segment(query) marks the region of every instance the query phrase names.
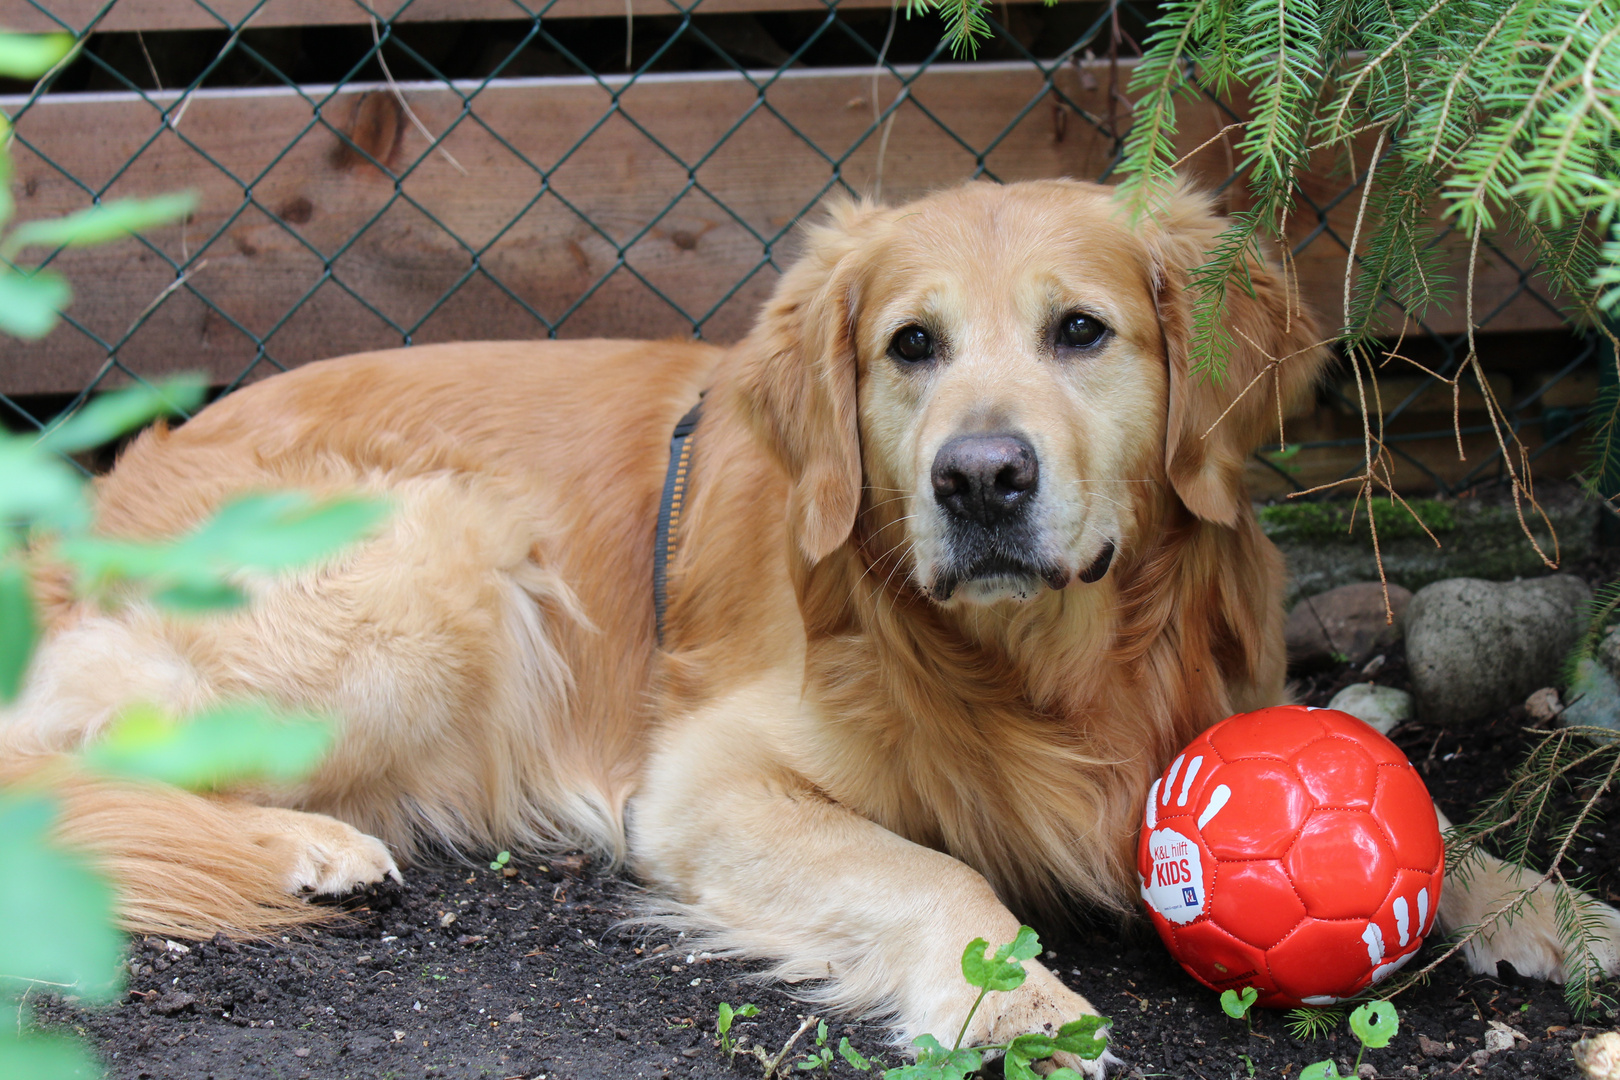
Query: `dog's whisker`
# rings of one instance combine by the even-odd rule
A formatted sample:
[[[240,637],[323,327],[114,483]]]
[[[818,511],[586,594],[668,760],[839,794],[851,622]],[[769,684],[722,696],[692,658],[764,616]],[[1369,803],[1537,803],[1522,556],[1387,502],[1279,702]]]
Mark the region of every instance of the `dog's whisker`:
[[[887,594],[895,572],[902,566],[907,565],[908,557],[915,549],[916,541],[912,541],[909,546],[909,550],[902,556],[896,560],[894,565],[882,586],[868,599],[874,599],[881,594]],[[911,574],[908,569],[908,579]]]
[[[901,540],[875,559],[871,561],[852,587],[849,597],[853,598],[855,588],[858,588],[866,576],[879,564],[901,547],[910,544],[914,549],[916,541],[908,535],[903,535]],[[899,525],[911,519],[915,515],[908,515],[897,520],[894,524]]]
[[[902,502],[907,500],[909,496],[908,493],[870,505],[859,512],[861,516],[885,506],[898,502]]]

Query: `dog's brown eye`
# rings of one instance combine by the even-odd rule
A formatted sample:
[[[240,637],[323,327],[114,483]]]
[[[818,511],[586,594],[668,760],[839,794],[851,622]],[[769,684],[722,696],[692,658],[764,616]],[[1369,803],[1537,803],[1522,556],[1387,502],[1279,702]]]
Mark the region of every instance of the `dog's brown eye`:
[[[1058,335],[1059,343],[1065,347],[1081,349],[1088,348],[1098,343],[1108,333],[1108,328],[1098,320],[1088,315],[1075,313],[1065,316],[1060,325]]]
[[[921,326],[909,325],[898,331],[891,340],[889,351],[895,358],[908,363],[918,363],[930,359],[934,354],[934,343],[930,334]]]

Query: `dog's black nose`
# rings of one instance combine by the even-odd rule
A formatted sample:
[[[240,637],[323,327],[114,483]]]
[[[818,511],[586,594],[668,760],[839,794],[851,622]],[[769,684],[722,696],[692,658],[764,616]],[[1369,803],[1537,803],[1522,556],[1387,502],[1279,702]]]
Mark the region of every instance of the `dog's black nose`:
[[[1033,448],[1024,438],[1003,433],[958,436],[946,442],[937,453],[931,472],[936,501],[951,514],[990,528],[1008,519],[1030,500],[1037,488],[1039,472],[1038,459]]]

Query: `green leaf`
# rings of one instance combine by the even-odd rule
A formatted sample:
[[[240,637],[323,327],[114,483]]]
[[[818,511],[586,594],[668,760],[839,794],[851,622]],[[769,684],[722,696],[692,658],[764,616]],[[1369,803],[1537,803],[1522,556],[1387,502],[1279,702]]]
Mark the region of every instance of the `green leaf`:
[[[1034,930],[1027,926],[1020,926],[1014,941],[999,946],[992,956],[986,957],[987,943],[982,937],[970,942],[963,954],[961,968],[965,979],[970,985],[994,991],[1010,991],[1022,985],[1026,976],[1021,961],[1033,958],[1040,952],[1039,940]]]
[[[1039,1033],[1027,1033],[1016,1037],[1008,1044],[1004,1057],[1004,1072],[1007,1080],[1041,1080],[1031,1066],[1032,1061],[1049,1058],[1058,1048],[1056,1039]]]
[[[1111,1022],[1108,1018],[1095,1015],[1086,1015],[1064,1024],[1060,1028],[1055,1043],[1057,1050],[1073,1054],[1087,1060],[1095,1060],[1105,1051],[1108,1043],[1108,1032]]]
[[[182,723],[149,706],[132,707],[113,722],[105,737],[83,754],[86,765],[107,772],[150,779],[192,789],[206,790],[245,780],[291,781],[306,775],[323,759],[333,739],[330,724],[306,715],[280,713],[261,705],[236,704],[216,707]]]
[[[828,1034],[828,1027],[825,1021],[820,1021],[818,1024],[815,1045],[819,1047],[826,1045]]]
[[[759,1007],[751,1003],[740,1006],[736,1011],[736,1016],[744,1018],[750,1018],[759,1015],[760,1011]]]
[[[19,693],[37,641],[38,625],[27,576],[21,565],[14,561],[0,562],[0,705],[12,702]]]
[[[931,1034],[923,1034],[912,1042],[918,1049],[917,1062],[885,1071],[885,1080],[961,1080],[981,1067],[983,1062],[982,1053],[972,1048],[946,1049]]]
[[[840,1040],[837,1048],[840,1056],[850,1065],[856,1069],[864,1072],[870,1070],[873,1064],[850,1045],[848,1037],[844,1036]]]
[[[225,505],[209,522],[182,543],[187,554],[225,569],[281,570],[304,565],[330,554],[368,534],[389,512],[385,501],[350,496],[319,503],[296,491],[243,497]]]
[[[73,35],[60,33],[33,35],[0,33],[0,76],[21,79],[36,78],[46,73],[71,51],[75,43]]]
[[[1312,1064],[1305,1067],[1300,1074],[1299,1080],[1347,1080],[1339,1073],[1334,1060],[1324,1060]]]
[[[1374,1049],[1385,1048],[1398,1030],[1399,1024],[1395,1007],[1387,1001],[1380,1000],[1366,1003],[1352,1011],[1349,1018],[1349,1025],[1352,1031],[1365,1046]]]
[[[0,524],[40,524],[52,528],[70,531],[88,525],[89,513],[80,476],[69,464],[41,451],[28,439],[0,437]]]
[[[156,385],[140,384],[97,397],[73,415],[52,427],[39,442],[44,448],[58,453],[71,454],[103,445],[160,417],[192,412],[200,405],[206,392],[206,381],[200,374],[175,376]]]
[[[18,224],[6,241],[6,251],[11,253],[32,245],[55,247],[81,247],[104,243],[180,219],[197,207],[197,195],[193,192],[181,192],[144,199],[133,198],[95,205],[63,217],[30,221]]]
[[[71,301],[72,291],[64,277],[52,271],[42,270],[29,275],[0,269],[0,331],[28,340],[41,338],[56,326],[60,313]]]
[[[306,564],[343,547],[369,532],[387,512],[387,504],[377,499],[342,498],[318,504],[298,491],[244,497],[226,505],[199,529],[181,540],[150,543],[106,539],[90,536],[71,537],[60,545],[61,554],[79,569],[87,589],[92,591],[123,580],[143,580],[153,588],[155,601],[180,611],[208,611],[237,606],[245,601],[241,592],[223,578],[240,570],[279,571]]]
[[[1003,1073],[1005,1080],[1041,1080],[1040,1076],[1031,1066],[1030,1059],[1009,1051],[1003,1057]]]
[[[1069,1067],[1061,1067],[1046,1075],[1045,1080],[1086,1080],[1080,1073]]]
[[[1233,989],[1224,990],[1220,996],[1220,1003],[1226,1014],[1235,1019],[1241,1019],[1247,1014],[1257,1000],[1258,994],[1257,990],[1251,986],[1245,986],[1240,993]]]
[[[173,611],[185,614],[205,614],[229,610],[243,606],[247,601],[247,596],[234,586],[221,582],[181,583],[155,591],[151,599],[161,606]]]
[[[29,1080],[100,1080],[103,1074],[101,1066],[83,1045],[76,1040],[59,1036],[30,1033],[20,1035],[0,1035],[0,1076]]]
[[[122,938],[111,923],[112,892],[81,856],[54,848],[47,839],[55,819],[55,806],[38,797],[0,799],[0,962],[7,977],[49,984],[48,989],[72,988],[71,992],[92,1000],[110,1000],[118,992]],[[0,1070],[0,1075],[20,1075]]]
[[[1027,1033],[1015,1037],[1009,1045],[1008,1053],[1017,1053],[1021,1056],[1031,1060],[1049,1057],[1058,1049],[1054,1038],[1040,1033]]]
[[[726,1002],[722,1002],[718,1005],[717,1014],[717,1032],[722,1036],[728,1034],[733,1022],[734,1012],[731,1006]]]

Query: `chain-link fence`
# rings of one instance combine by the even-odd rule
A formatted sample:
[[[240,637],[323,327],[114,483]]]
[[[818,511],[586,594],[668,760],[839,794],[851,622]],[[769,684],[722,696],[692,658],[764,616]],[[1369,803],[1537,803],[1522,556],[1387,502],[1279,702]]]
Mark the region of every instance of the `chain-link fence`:
[[[739,336],[792,253],[794,226],[836,190],[899,200],[957,180],[1062,175],[1108,179],[1131,117],[1124,85],[1153,11],[1124,4],[996,5],[991,38],[973,64],[952,61],[934,19],[909,20],[889,7],[810,0],[392,0],[377,10],[356,0],[0,0],[0,25],[91,34],[77,60],[3,101],[13,124],[20,215],[59,214],[105,198],[195,187],[202,199],[192,219],[123,245],[49,255],[78,290],[64,327],[38,344],[0,343],[0,411],[9,427],[38,427],[95,391],[128,379],[202,368],[223,391],[297,364],[342,353],[431,341],[558,336]],[[1475,286],[1481,353],[1510,422],[1543,472],[1571,472],[1599,374],[1595,344],[1560,330],[1560,310],[1516,251],[1489,244]],[[1396,361],[1384,379],[1385,438],[1405,487],[1454,492],[1497,477],[1503,464],[1475,391],[1461,397],[1468,461],[1457,463],[1450,388]],[[1308,182],[1288,238],[1306,297],[1334,312],[1365,162],[1330,160]],[[1338,385],[1328,387],[1313,414],[1290,421],[1290,457],[1264,450],[1252,470],[1259,489],[1273,494],[1357,472],[1362,454],[1359,409]],[[1245,104],[1207,95],[1182,109],[1186,168],[1241,209],[1231,130]],[[1446,376],[1468,352],[1460,309],[1406,326],[1401,352]],[[1389,331],[1398,332],[1403,315],[1391,297]],[[1445,238],[1454,266],[1466,252]]]

